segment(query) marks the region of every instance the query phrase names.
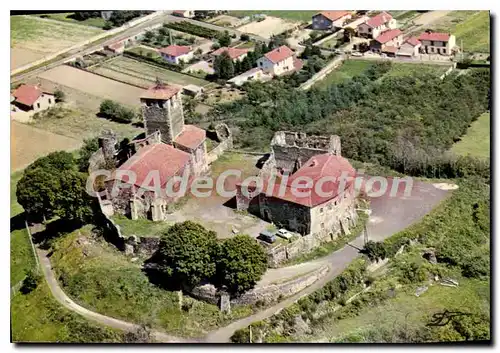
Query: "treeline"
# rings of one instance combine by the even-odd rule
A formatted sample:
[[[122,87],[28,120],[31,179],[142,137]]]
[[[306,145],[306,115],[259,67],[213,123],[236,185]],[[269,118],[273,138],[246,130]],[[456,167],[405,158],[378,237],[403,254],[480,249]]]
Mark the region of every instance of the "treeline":
[[[476,163],[472,166],[463,166],[469,160],[450,157],[442,154],[466,132],[469,125],[490,106],[490,70],[479,69],[460,76],[452,74],[441,80],[435,75],[417,72],[411,76],[395,77],[383,77],[391,68],[389,61],[372,65],[366,71],[350,80],[337,84],[333,84],[324,90],[314,89],[304,91],[293,89],[283,79],[265,83],[249,83],[245,88],[248,93],[247,98],[217,108],[211,114],[215,120],[224,119],[238,121],[237,125],[241,130],[240,136],[235,140],[240,142],[240,147],[261,150],[267,148],[274,132],[278,130],[294,130],[323,135],[336,134],[341,137],[344,156],[364,162],[379,163],[409,174],[433,177],[454,177],[478,171],[482,175],[488,174],[489,164]]]
[[[133,19],[152,12],[154,11],[140,11],[118,10],[114,10],[103,28],[105,29],[109,29],[113,27],[119,27],[129,21]],[[97,18],[101,17],[101,11],[76,11],[71,17],[79,21],[83,21],[89,18]]]

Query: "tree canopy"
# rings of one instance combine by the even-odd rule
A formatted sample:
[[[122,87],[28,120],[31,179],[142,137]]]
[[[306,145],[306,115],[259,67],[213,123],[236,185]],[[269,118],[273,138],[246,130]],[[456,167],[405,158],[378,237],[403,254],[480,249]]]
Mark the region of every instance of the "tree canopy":
[[[232,60],[227,52],[223,52],[220,56],[219,54],[214,61],[214,70],[217,77],[221,79],[228,79],[232,78],[235,74],[235,68]]]

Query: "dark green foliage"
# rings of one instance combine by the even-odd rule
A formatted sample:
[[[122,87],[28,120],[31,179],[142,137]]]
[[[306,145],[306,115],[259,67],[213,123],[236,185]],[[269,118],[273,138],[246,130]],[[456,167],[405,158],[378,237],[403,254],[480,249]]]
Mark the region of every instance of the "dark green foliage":
[[[252,238],[246,235],[237,235],[235,237],[225,240],[220,247],[216,258],[217,268],[217,277],[221,284],[227,288],[230,293],[241,293],[253,288],[267,269],[267,256],[263,248]]]
[[[84,143],[79,152],[79,156],[77,160],[78,167],[79,171],[84,172],[88,172],[89,164],[89,159],[93,153],[94,153],[99,149],[99,145],[98,138],[92,138],[90,139],[86,139],[85,138]]]
[[[241,41],[249,41],[250,38],[248,34],[244,33],[240,36]]]
[[[362,252],[368,256],[371,261],[376,261],[385,259],[387,256],[387,252],[383,243],[379,242],[370,241],[366,243]]]
[[[60,171],[64,171],[69,170],[73,168],[75,163],[74,158],[72,154],[65,151],[58,151],[48,154],[47,156],[41,157],[36,160],[25,169],[25,171],[29,171],[40,167],[46,169],[56,169]]]
[[[221,48],[222,47],[229,47],[231,43],[231,37],[228,32],[229,31],[225,31],[221,33],[219,33],[219,35],[217,37],[218,42]]]
[[[157,261],[159,269],[165,276],[167,281],[173,281],[182,286],[186,286],[190,287],[198,284],[203,280],[210,279],[215,273],[216,268],[214,259],[217,248],[217,240],[215,232],[207,230],[200,225],[190,221],[187,221],[182,223],[178,223],[169,228],[162,238],[158,252],[158,256]]]
[[[124,52],[124,56],[132,58],[138,60],[136,59],[158,66],[169,69],[169,70],[179,72],[182,70],[183,66],[170,63],[164,60],[160,57],[159,56],[155,57],[152,57],[152,52],[148,51],[145,55],[128,50]]]
[[[134,119],[135,115],[134,111],[128,108],[127,108],[116,102],[111,100],[104,100],[101,104],[99,114],[107,118],[120,122],[126,123],[130,123]]]
[[[56,102],[64,102],[66,97],[64,92],[61,90],[57,90],[54,92],[54,96],[56,100]]]
[[[169,28],[201,37],[212,39],[217,38],[220,32],[219,31],[210,29],[196,25],[187,21],[183,21],[181,22],[176,22],[164,23],[163,26]]]
[[[23,294],[27,294],[31,292],[36,289],[41,278],[37,273],[31,270],[30,270],[23,281],[22,288],[21,286],[20,290]]]
[[[232,60],[227,52],[223,52],[223,53],[215,58],[213,66],[216,76],[221,79],[228,79],[232,78],[235,74],[235,68]]]
[[[247,326],[247,328],[236,330],[230,338],[232,343],[250,343],[250,338],[249,329]]]

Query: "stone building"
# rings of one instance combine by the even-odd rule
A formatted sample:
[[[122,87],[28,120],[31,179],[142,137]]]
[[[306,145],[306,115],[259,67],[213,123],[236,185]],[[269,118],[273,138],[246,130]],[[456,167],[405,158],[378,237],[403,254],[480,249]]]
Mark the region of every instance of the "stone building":
[[[208,171],[206,147],[206,131],[191,125],[185,125],[180,88],[158,83],[140,96],[145,130],[145,138],[133,140],[129,146],[131,157],[119,166],[106,181],[106,196],[103,202],[107,202],[112,204],[114,212],[128,216],[133,219],[144,218],[155,220],[164,220],[170,205],[183,195],[168,195],[163,192],[158,194],[153,187],[151,176],[151,171],[158,171],[161,189],[165,190],[170,179],[175,176],[182,177],[185,172],[188,177],[187,187],[195,176],[203,174]],[[110,135],[102,139],[100,151],[105,162],[117,157],[116,142]],[[172,191],[179,191],[181,184],[177,180],[172,186]],[[133,173],[135,180],[129,180],[125,173]],[[121,187],[117,188],[117,182]]]
[[[308,136],[302,133],[280,131],[276,133],[271,143],[272,149],[271,155],[261,171],[262,189],[257,188],[256,183],[250,185],[247,192],[246,186],[241,183],[237,184],[237,193],[236,200],[238,209],[257,213],[260,217],[281,227],[303,235],[313,235],[322,241],[334,240],[341,233],[349,233],[349,228],[355,225],[357,219],[356,206],[356,197],[354,187],[355,170],[346,159],[341,156],[340,137],[333,135],[329,137],[317,136]],[[300,181],[306,178],[313,183],[306,185]],[[340,178],[346,179],[343,183]]]

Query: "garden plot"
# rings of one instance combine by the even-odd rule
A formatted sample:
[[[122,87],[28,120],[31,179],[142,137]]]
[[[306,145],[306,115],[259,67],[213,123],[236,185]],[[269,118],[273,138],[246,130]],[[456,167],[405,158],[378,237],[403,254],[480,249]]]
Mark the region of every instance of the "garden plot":
[[[172,71],[153,65],[126,57],[117,57],[93,69],[94,72],[104,75],[108,77],[143,87],[151,86],[156,80],[158,78],[166,83],[181,86],[185,86],[191,84],[199,86],[206,86],[209,82],[195,77]]]
[[[227,27],[236,27],[241,24],[242,20],[239,18],[233,16],[225,15],[219,15],[207,21],[207,22],[218,26]]]
[[[20,67],[26,64],[75,45],[103,32],[101,29],[72,23],[40,18],[33,16],[11,16],[11,68],[15,68]]]
[[[250,23],[237,28],[239,31],[254,34],[265,38],[269,38],[273,35],[277,35],[290,29],[296,28],[301,23],[294,21],[286,20],[276,17],[266,16],[264,20]]]

